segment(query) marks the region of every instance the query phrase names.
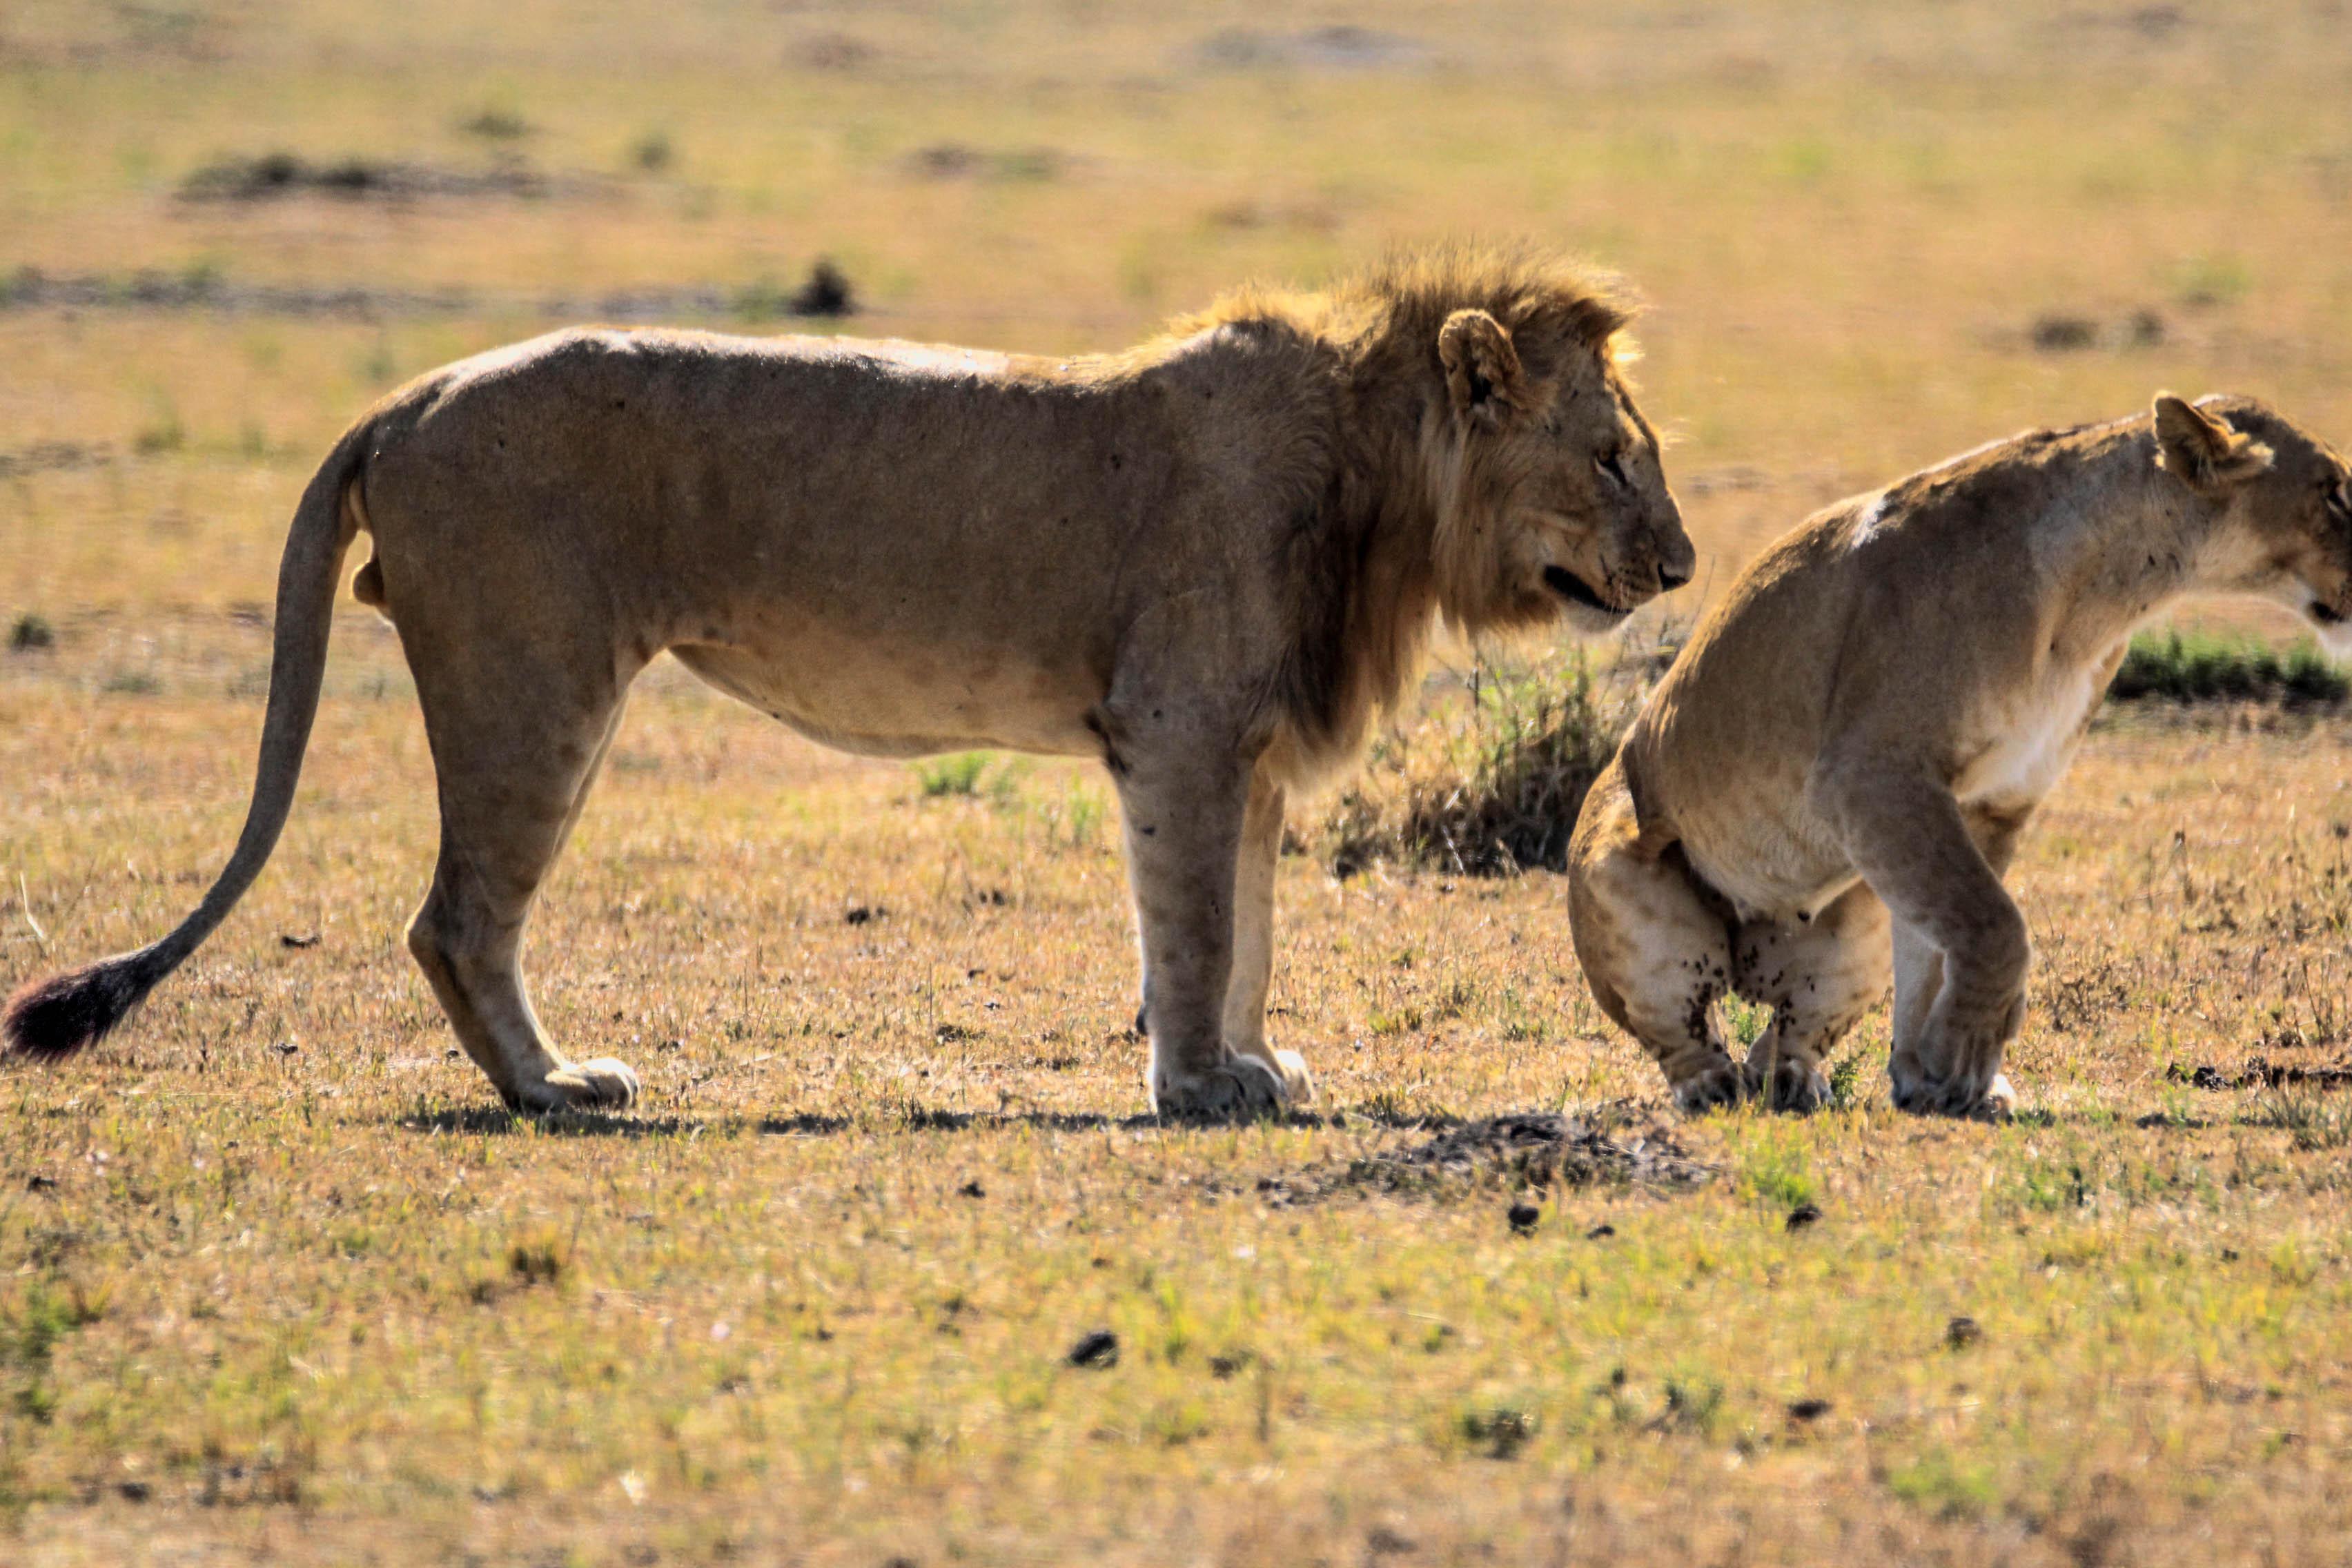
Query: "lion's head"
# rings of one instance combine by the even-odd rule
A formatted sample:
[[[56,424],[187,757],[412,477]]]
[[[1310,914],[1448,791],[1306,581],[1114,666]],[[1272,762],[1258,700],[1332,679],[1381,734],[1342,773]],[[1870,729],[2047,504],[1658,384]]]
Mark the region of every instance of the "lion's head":
[[[2202,499],[2230,508],[2238,525],[2230,534],[2240,542],[2231,574],[2232,587],[2279,602],[2311,622],[2333,655],[2352,657],[2352,466],[2323,441],[2254,398],[2210,396],[2191,404],[2163,393],[2153,403],[2158,462]]]
[[[1434,544],[1439,598],[1449,619],[1470,631],[1538,626],[1564,615],[1584,629],[1605,629],[1655,595],[1688,582],[1696,555],[1664,475],[1657,436],[1637,408],[1627,379],[1629,309],[1609,286],[1573,266],[1536,253],[1467,251],[1413,258],[1366,282],[1388,308],[1389,337],[1433,373],[1421,424],[1421,458],[1439,521]]]
[[[1656,435],[1639,412],[1620,368],[1615,337],[1532,343],[1482,309],[1454,310],[1440,331],[1437,346],[1452,416],[1444,458],[1454,489],[1438,539],[1441,593],[1456,618],[1474,626],[1527,626],[1561,614],[1588,629],[1606,629],[1656,595],[1682,586],[1691,577],[1696,555],[1664,479]]]

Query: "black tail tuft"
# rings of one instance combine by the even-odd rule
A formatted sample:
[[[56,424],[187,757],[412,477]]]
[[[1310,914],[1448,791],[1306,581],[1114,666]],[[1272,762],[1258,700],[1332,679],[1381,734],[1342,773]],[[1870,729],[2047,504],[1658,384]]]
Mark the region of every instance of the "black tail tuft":
[[[24,985],[9,999],[0,1028],[10,1052],[51,1062],[73,1054],[104,1037],[142,1000],[158,977],[150,973],[142,952],[105,960]]]

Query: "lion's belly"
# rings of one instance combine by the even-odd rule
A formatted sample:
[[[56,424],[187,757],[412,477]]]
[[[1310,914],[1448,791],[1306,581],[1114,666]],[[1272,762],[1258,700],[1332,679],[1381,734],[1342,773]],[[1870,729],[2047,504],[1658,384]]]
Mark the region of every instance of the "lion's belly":
[[[1743,921],[1809,919],[1860,879],[1843,855],[1832,845],[1810,841],[1802,833],[1803,825],[1750,818],[1722,833],[1684,837],[1682,848],[1695,873],[1731,905]]]
[[[791,646],[751,648],[713,644],[681,644],[670,651],[705,681],[825,745],[865,755],[909,756],[982,747],[1055,754],[1089,754],[1100,750],[1084,720],[1095,698],[1081,679],[999,655],[933,649],[916,652],[835,647],[812,636]]]

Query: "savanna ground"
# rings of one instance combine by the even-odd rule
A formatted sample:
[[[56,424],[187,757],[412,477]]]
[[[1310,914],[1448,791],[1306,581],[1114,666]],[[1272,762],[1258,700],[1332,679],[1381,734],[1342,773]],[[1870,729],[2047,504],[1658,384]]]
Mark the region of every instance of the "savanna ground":
[[[541,1011],[574,1052],[627,1057],[650,1090],[638,1114],[537,1124],[499,1113],[398,942],[433,858],[428,758],[390,632],[347,605],[299,807],[272,869],[227,929],[117,1037],[84,1061],[0,1071],[0,1552],[8,1561],[1379,1563],[1560,1562],[2341,1563],[2352,1540],[2352,1154],[2347,1060],[2352,722],[2263,710],[2112,721],[2036,825],[2013,880],[2040,942],[2035,1007],[2012,1063],[2030,1112],[2007,1128],[1909,1121],[1883,1103],[1884,1014],[1858,1032],[1848,1105],[1811,1119],[1667,1117],[1651,1068],[1600,1020],[1573,967],[1557,880],[1285,861],[1276,1026],[1318,1069],[1327,1120],[1214,1131],[1143,1121],[1129,937],[1107,789],[1085,769],[1004,761],[920,770],[825,756],[664,668],[647,680],[533,931]],[[2352,436],[2352,22],[2336,5],[1735,4],[1723,6],[906,5],[16,4],[0,19],[0,604],[17,642],[0,660],[0,980],[148,940],[186,910],[235,836],[259,721],[277,546],[295,492],[343,422],[381,389],[431,363],[579,316],[656,316],[772,331],[819,255],[851,280],[856,330],[1056,350],[1114,345],[1244,274],[1310,276],[1401,241],[1477,230],[1563,240],[1633,276],[1652,300],[1643,386],[1714,582],[1816,502],[2020,426],[2122,414],[2161,387],[2255,391],[2342,439]],[[1717,1173],[1696,1189],[1600,1184],[1527,1194],[1505,1173],[1365,1183],[1350,1163],[1421,1142],[1453,1119],[1561,1107],[1675,1142]],[[1116,1364],[1068,1364],[1092,1330],[1118,1336]]]

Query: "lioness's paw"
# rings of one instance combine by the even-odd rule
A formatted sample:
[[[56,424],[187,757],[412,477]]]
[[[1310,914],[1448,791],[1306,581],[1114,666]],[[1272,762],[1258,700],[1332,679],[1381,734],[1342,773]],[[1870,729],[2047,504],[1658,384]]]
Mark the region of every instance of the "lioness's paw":
[[[2005,1074],[1997,1073],[1984,1092],[1981,1102],[1973,1114],[1993,1121],[2006,1121],[2012,1118],[2016,1110],[2017,1096]]]
[[[1255,1057],[1235,1056],[1205,1071],[1154,1082],[1154,1110],[1161,1116],[1190,1120],[1223,1121],[1249,1120],[1279,1114],[1287,1102],[1285,1081],[1269,1064]]]
[[[1698,1115],[1716,1109],[1737,1105],[1748,1096],[1748,1085],[1744,1069],[1727,1058],[1674,1079],[1673,1091],[1677,1108],[1686,1115]]]
[[[1816,1063],[1784,1058],[1776,1064],[1769,1084],[1760,1081],[1760,1075],[1748,1075],[1748,1089],[1773,1110],[1807,1115],[1832,1104],[1833,1097],[1831,1086]]]
[[[544,1111],[569,1110],[620,1110],[631,1106],[641,1094],[640,1081],[632,1068],[614,1058],[598,1058],[549,1073],[539,1084],[529,1087],[521,1097],[527,1110]]]
[[[2005,1075],[1996,1074],[1990,1085],[1980,1087],[1966,1079],[1945,1083],[1921,1080],[1914,1083],[1896,1082],[1892,1100],[1897,1109],[1912,1113],[2004,1122],[2013,1115],[2017,1096]]]

